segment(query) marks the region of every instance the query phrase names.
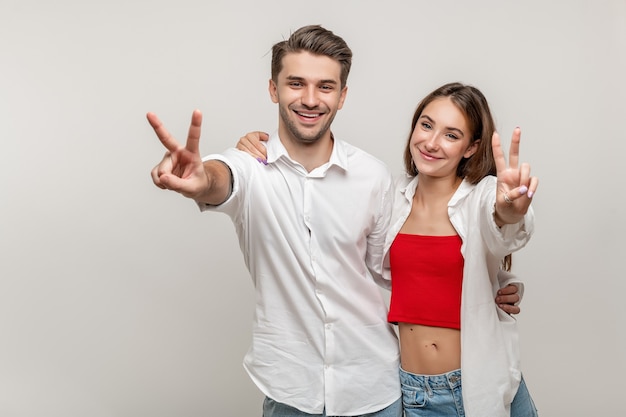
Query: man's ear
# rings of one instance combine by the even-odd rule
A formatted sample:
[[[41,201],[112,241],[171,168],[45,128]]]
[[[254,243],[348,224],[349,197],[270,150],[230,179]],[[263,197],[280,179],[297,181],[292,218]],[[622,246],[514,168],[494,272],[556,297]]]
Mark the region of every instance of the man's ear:
[[[340,109],[342,108],[345,101],[348,89],[348,88],[346,85],[341,91],[338,105],[338,109]]]
[[[271,99],[273,103],[278,103],[278,100],[277,87],[275,83],[271,78],[269,81],[269,83],[268,90],[270,94]]]

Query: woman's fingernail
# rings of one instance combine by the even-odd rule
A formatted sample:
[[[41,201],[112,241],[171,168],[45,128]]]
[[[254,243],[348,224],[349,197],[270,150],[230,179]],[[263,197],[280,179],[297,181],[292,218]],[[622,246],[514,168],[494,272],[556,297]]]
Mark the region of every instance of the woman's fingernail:
[[[528,190],[527,186],[524,186],[520,187],[519,191],[520,195],[522,195],[526,194]]]
[[[531,197],[535,194],[531,191],[530,190],[527,194],[528,198],[533,198]]]

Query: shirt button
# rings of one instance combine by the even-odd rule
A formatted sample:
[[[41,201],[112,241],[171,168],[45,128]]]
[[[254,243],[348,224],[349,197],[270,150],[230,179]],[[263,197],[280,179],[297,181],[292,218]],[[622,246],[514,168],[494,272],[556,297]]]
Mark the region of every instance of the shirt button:
[[[326,324],[326,329],[330,330],[332,326],[331,324]]]

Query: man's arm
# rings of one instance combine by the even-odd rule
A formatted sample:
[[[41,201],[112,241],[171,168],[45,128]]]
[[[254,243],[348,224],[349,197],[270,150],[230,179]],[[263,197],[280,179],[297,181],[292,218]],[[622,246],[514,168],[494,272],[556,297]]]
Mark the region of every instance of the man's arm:
[[[199,152],[199,144],[202,120],[202,113],[198,110],[194,110],[185,146],[180,145],[177,140],[173,137],[154,113],[147,113],[147,119],[161,142],[167,150],[161,162],[152,169],[151,174],[154,184],[159,188],[175,191],[200,203],[215,205],[223,203],[230,196],[232,180],[230,169],[223,162],[212,160],[203,162]]]
[[[498,306],[504,311],[509,314],[519,314],[521,310],[518,304],[522,299],[518,293],[519,289],[517,285],[513,284],[508,284],[508,285],[498,290],[498,292],[495,301]]]

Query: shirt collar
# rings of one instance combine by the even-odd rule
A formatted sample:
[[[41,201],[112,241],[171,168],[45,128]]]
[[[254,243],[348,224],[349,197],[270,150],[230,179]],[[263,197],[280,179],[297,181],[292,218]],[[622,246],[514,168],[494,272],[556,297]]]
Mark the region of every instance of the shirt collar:
[[[348,171],[348,148],[346,143],[340,140],[337,140],[331,132],[331,136],[333,139],[333,147],[329,161],[321,167],[325,166],[327,169],[334,165],[344,170]],[[279,158],[284,158],[294,163],[298,163],[290,158],[286,149],[280,140],[277,130],[271,134],[266,144],[267,152],[267,160],[268,164],[275,163]]]
[[[403,186],[398,187],[398,192],[404,195],[404,196],[409,202],[412,201],[418,182],[418,176],[411,177],[409,174],[405,174],[407,179],[403,180],[407,183]]]
[[[454,206],[468,194],[470,193],[475,186],[464,179],[457,189],[448,203],[449,208],[450,207]],[[417,187],[418,181],[419,176],[412,177],[406,173],[407,180],[407,184],[403,187],[399,187],[398,190],[408,201],[412,201]]]
[[[452,207],[456,205],[468,195],[475,186],[469,182],[465,179],[463,179],[462,183],[461,183],[452,197],[448,204],[449,207]]]

